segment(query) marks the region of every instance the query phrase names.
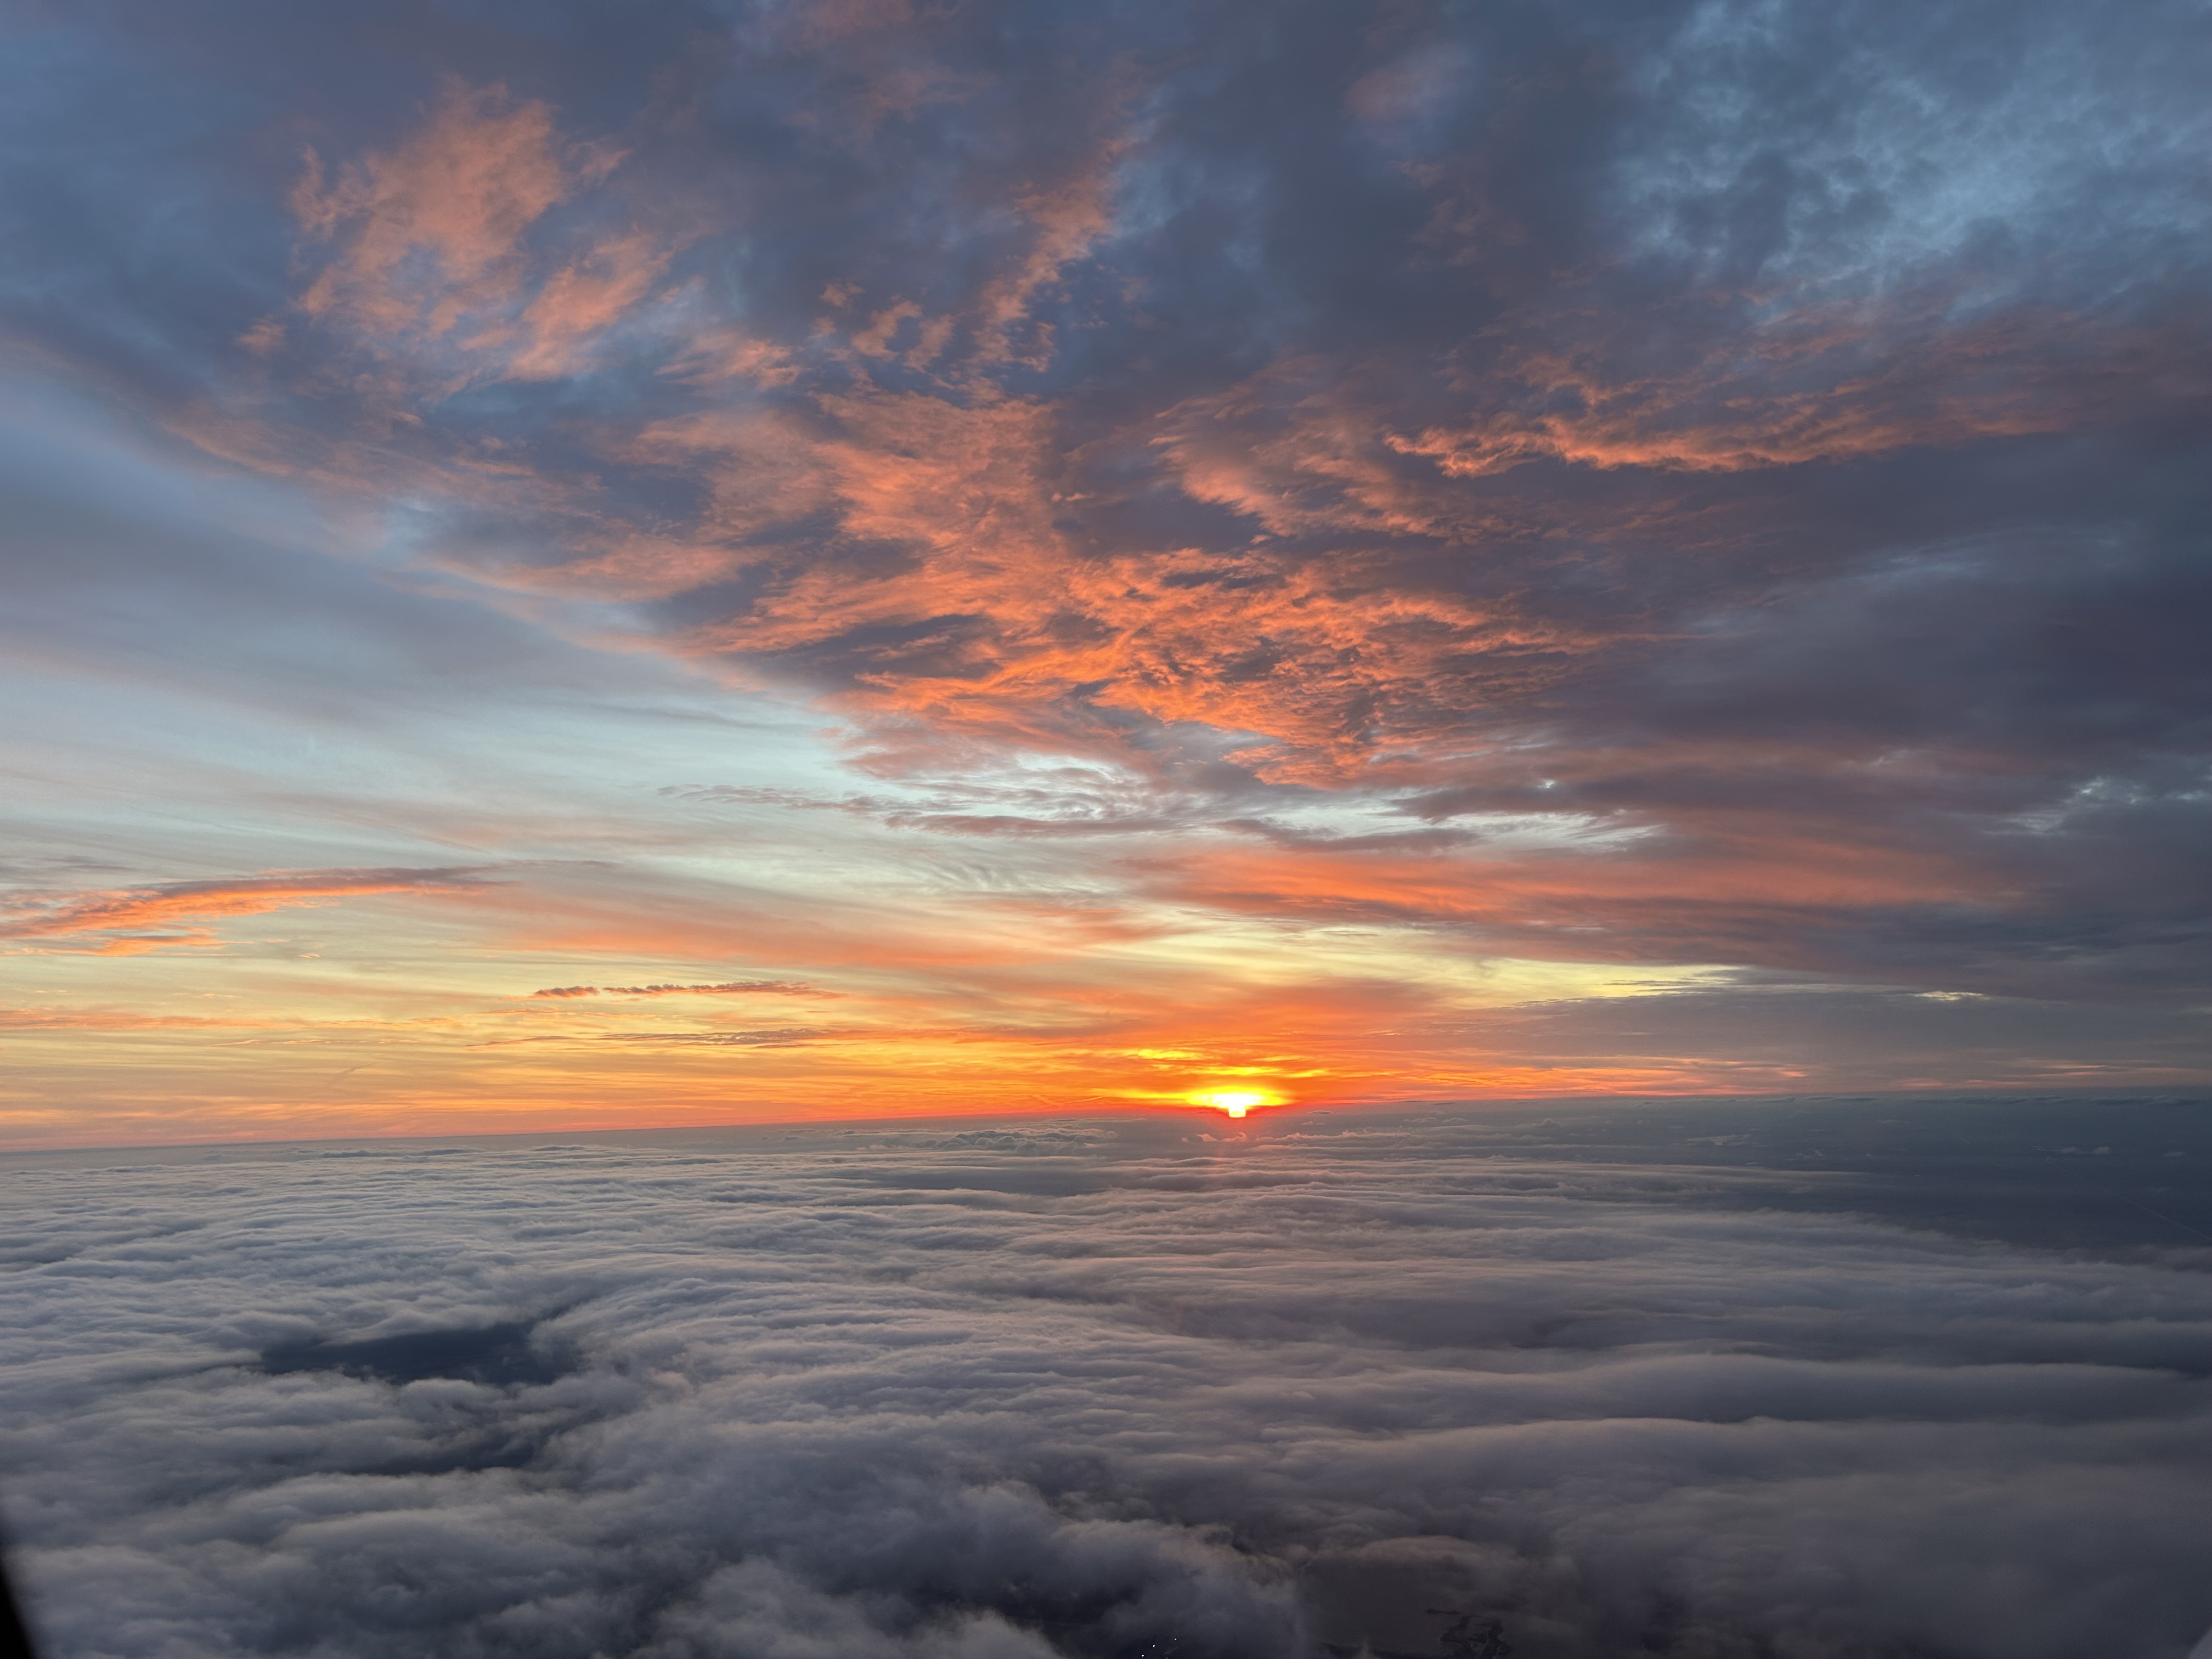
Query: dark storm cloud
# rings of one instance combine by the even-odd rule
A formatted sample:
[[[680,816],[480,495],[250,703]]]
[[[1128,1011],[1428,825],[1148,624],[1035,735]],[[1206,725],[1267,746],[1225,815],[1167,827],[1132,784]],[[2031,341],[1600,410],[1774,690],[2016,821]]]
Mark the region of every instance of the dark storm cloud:
[[[1487,1609],[1533,1659],[1626,1652],[2179,1656],[2209,1617],[2195,1551],[2212,1345],[2194,1252],[2059,1253],[1978,1238],[1972,1198],[1936,1232],[1854,1219],[1853,1149],[1876,1148],[1894,1185],[1999,1156],[2032,1174],[2059,1155],[2041,1140],[2086,1129],[2124,1144],[2093,1163],[2142,1193],[2207,1150],[2199,1109],[1923,1107],[1905,1141],[1872,1105],[1816,1113],[1666,1103],[1638,1109],[1474,1119],[1288,1118],[1243,1135],[1153,1123],[701,1133],[648,1145],[220,1150],[122,1165],[101,1153],[18,1164],[9,1502],[33,1607],[58,1656],[216,1653],[1003,1656],[1176,1650],[1280,1659],[1324,1640],[1431,1650],[1428,1605]]]

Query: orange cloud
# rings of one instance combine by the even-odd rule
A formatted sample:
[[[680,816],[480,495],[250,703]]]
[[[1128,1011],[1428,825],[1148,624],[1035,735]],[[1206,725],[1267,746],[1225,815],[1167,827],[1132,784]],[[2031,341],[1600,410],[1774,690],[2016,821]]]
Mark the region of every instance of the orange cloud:
[[[204,926],[184,926],[183,931],[152,933],[146,930],[212,922],[343,897],[391,894],[449,894],[480,891],[489,879],[474,868],[445,868],[304,871],[239,878],[161,884],[151,886],[16,902],[14,915],[0,921],[0,939],[40,939],[104,935],[95,949],[106,954],[134,954],[167,944],[210,944],[214,938]]]
[[[1224,390],[1186,399],[1160,414],[1150,439],[1189,497],[1246,515],[1273,536],[1325,536],[1365,543],[1378,538],[1419,537],[1475,542],[1516,527],[1462,485],[1443,483],[1426,465],[1409,465],[1392,439],[1391,419],[1413,393],[1435,394],[1434,370],[1425,364],[1412,374],[1394,374],[1388,363],[1346,366],[1314,357],[1285,357]]]
[[[1226,394],[1187,402],[1115,440],[1160,453],[1193,500],[1250,514],[1274,532],[1352,539],[1328,557],[1262,548],[1095,551],[1063,526],[1083,514],[1082,458],[1066,449],[1057,407],[969,379],[957,396],[853,386],[769,406],[712,407],[651,421],[605,442],[614,463],[707,484],[708,507],[691,521],[617,507],[596,480],[546,474],[507,453],[427,457],[404,482],[480,511],[521,511],[551,521],[547,558],[500,564],[468,552],[449,562],[507,586],[603,599],[657,602],[753,573],[745,611],[677,633],[676,648],[822,693],[876,734],[878,764],[909,749],[969,742],[1139,755],[1129,720],[1234,734],[1236,758],[1268,779],[1332,785],[1402,771],[1456,725],[1545,683],[1597,642],[1408,574],[1370,538],[1477,535],[1488,523],[1465,495],[1388,435],[1364,395],[1293,361]],[[545,106],[454,85],[419,134],[325,180],[317,161],[295,198],[303,226],[337,250],[302,302],[311,314],[346,317],[374,337],[443,339],[526,379],[574,373],[653,293],[674,246],[637,230],[600,239],[539,277],[554,253],[529,245],[550,211],[612,166],[612,153],[563,143]],[[1045,361],[1049,337],[1020,332],[1038,295],[1110,231],[1117,138],[1009,199],[1031,234],[1010,263],[940,315],[896,300],[848,335],[858,358],[933,362],[962,319],[974,330],[969,369]],[[764,391],[798,383],[794,348],[713,325],[694,331],[664,373],[684,385],[739,378]],[[281,433],[204,410],[192,428],[205,446],[281,468]],[[373,491],[398,485],[391,455],[339,444],[313,471]],[[1224,602],[1235,610],[1234,648],[1224,639]]]
[[[785,413],[704,414],[647,427],[625,453],[667,465],[703,461],[714,480],[712,532],[733,539],[810,511],[832,511],[852,542],[902,549],[897,562],[824,557],[811,542],[791,558],[763,549],[744,556],[774,573],[741,617],[696,628],[682,641],[696,652],[835,665],[839,707],[868,720],[920,721],[935,731],[1048,747],[1111,741],[1095,709],[1122,708],[1166,724],[1194,722],[1257,737],[1243,757],[1273,778],[1334,779],[1387,748],[1553,672],[1590,642],[1444,590],[1407,586],[1382,554],[1348,554],[1327,561],[1257,549],[1086,556],[1055,524],[1066,505],[1052,407],[1012,398],[963,405],[935,396],[869,392],[818,398],[827,428]],[[1235,605],[1234,643],[1224,637],[1224,602]]]
[[[890,356],[890,341],[904,321],[918,319],[921,313],[920,306],[911,301],[901,301],[874,314],[866,327],[852,332],[851,342],[854,349],[868,356],[882,358]]]
[[[1172,857],[1132,858],[1124,864],[1155,896],[1211,909],[1304,922],[1453,928],[1509,956],[1571,962],[1759,962],[1769,966],[1819,966],[1818,922],[1884,907],[1970,903],[2001,908],[2017,899],[1998,876],[1958,856],[1873,840],[1819,821],[1796,822],[1781,812],[1670,823],[1664,836],[1578,848],[1570,842],[1514,850],[1467,845],[1406,850],[1394,845],[1199,842],[1179,847]]]
[[[518,380],[551,379],[572,374],[587,362],[586,345],[625,317],[648,295],[676,251],[645,232],[635,231],[599,242],[580,258],[550,276],[523,313],[518,330],[526,343],[507,367],[507,376]]]
[[[514,105],[502,86],[473,89],[449,83],[428,126],[393,151],[371,155],[326,181],[319,155],[309,150],[307,172],[291,198],[294,212],[309,235],[337,244],[337,253],[299,301],[301,309],[315,318],[342,315],[377,333],[447,332],[475,304],[513,297],[521,237],[573,185],[548,106],[537,100]],[[612,160],[602,155],[585,161],[584,172],[603,172]]]
[[[821,436],[794,410],[757,409],[716,409],[647,424],[615,447],[616,459],[646,466],[683,471],[702,467],[711,489],[710,507],[699,527],[703,538],[729,547],[778,524],[802,518],[823,507],[834,500],[836,477],[833,458],[822,453]]]
[[[978,361],[987,363],[1013,362],[1041,369],[1050,359],[1054,338],[1049,325],[1033,325],[1031,348],[1024,354],[1014,345],[1014,337],[1036,295],[1057,281],[1064,268],[1084,255],[1112,229],[1111,201],[1114,165],[1127,148],[1127,141],[1113,140],[1102,146],[1079,171],[1054,184],[1018,196],[1013,205],[1035,228],[1034,240],[1014,267],[983,287],[976,300],[981,319],[976,335]]]
[[[690,335],[675,357],[660,372],[672,378],[701,386],[739,380],[763,388],[785,386],[798,379],[799,372],[791,347],[732,326],[714,326],[702,329]]]
[[[575,998],[604,994],[637,997],[657,997],[675,994],[714,995],[765,994],[823,996],[835,994],[802,982],[788,981],[746,981],[703,984],[663,984],[599,987],[581,986],[543,989],[530,994],[536,998]]]
[[[505,374],[528,380],[571,374],[587,363],[589,344],[644,301],[677,249],[639,229],[598,238],[580,253],[544,273],[545,258],[526,240],[550,210],[603,178],[623,159],[615,149],[563,142],[547,104],[514,101],[501,85],[473,88],[452,82],[423,129],[391,150],[372,154],[330,177],[313,150],[290,203],[305,234],[335,251],[297,303],[310,318],[343,322],[375,341],[434,343],[501,360]]]
[[[252,1018],[149,1014],[114,1008],[0,1008],[0,1032],[148,1032],[215,1030],[254,1030],[268,1028],[271,1022]]]
[[[2110,413],[2148,381],[2169,378],[2178,342],[2153,329],[2112,326],[2105,319],[2021,307],[1978,323],[1868,305],[1786,311],[1775,323],[1729,335],[1701,356],[1656,374],[1624,372],[1620,363],[1633,360],[1597,315],[1548,319],[1548,337],[1516,345],[1469,386],[1503,403],[1463,423],[1443,422],[1386,440],[1395,451],[1431,459],[1447,477],[1474,479],[1542,457],[1597,466],[1726,471],[1851,459],[1907,447],[2066,430]]]

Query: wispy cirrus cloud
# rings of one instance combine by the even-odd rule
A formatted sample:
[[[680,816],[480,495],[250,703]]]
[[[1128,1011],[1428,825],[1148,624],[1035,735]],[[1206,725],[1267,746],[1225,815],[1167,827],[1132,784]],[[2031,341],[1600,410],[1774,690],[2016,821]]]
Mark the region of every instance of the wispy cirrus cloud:
[[[171,882],[137,888],[12,899],[0,915],[0,939],[83,941],[52,948],[93,950],[104,954],[128,955],[172,945],[209,945],[219,942],[212,923],[351,897],[396,895],[452,896],[480,893],[496,880],[480,867],[448,867],[283,872],[244,877]]]
[[[680,984],[668,983],[635,986],[576,986],[542,989],[531,994],[532,997],[559,999],[595,996],[656,997],[678,994],[697,995],[835,995],[801,981],[756,980],[702,984]]]

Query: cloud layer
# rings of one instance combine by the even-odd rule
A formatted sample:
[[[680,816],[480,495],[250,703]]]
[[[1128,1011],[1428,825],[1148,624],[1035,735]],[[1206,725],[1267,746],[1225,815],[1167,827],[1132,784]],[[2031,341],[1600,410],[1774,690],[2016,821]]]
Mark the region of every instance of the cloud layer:
[[[1319,1115],[1243,1126],[1031,1120],[530,1142],[328,1144],[161,1156],[37,1155],[12,1168],[8,1512],[33,1608],[57,1658],[281,1652],[690,1656],[1299,1655],[1330,1643],[1435,1652],[1440,1605],[1500,1618],[1524,1655],[2180,1656],[2212,1618],[2197,1553],[2212,1340],[2201,1290],[2203,1109],[2021,1103],[1923,1108],[1911,1129],[1867,1103],[1402,1118]],[[2040,1235],[2067,1212],[2103,1234]]]

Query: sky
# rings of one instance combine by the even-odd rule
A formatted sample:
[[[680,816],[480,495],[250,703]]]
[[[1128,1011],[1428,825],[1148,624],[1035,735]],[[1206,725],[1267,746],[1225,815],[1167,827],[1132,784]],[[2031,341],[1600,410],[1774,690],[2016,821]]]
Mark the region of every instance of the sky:
[[[781,3],[19,2],[0,50],[0,1140],[15,1146],[946,1113],[1679,1093],[2193,1088],[2209,1079],[2212,655],[2206,653],[2212,32],[2197,0],[1479,4],[840,0]]]
[[[2164,1659],[2212,1653],[2203,1499],[2212,1460],[2211,1122],[2201,1103],[1973,1097],[1778,1107],[1737,1100],[1467,1110],[1079,1115],[9,1154],[0,1258],[0,1444],[16,1577],[49,1659],[1329,1659],[1440,1654],[1444,1609],[1498,1621],[1516,1659]]]

